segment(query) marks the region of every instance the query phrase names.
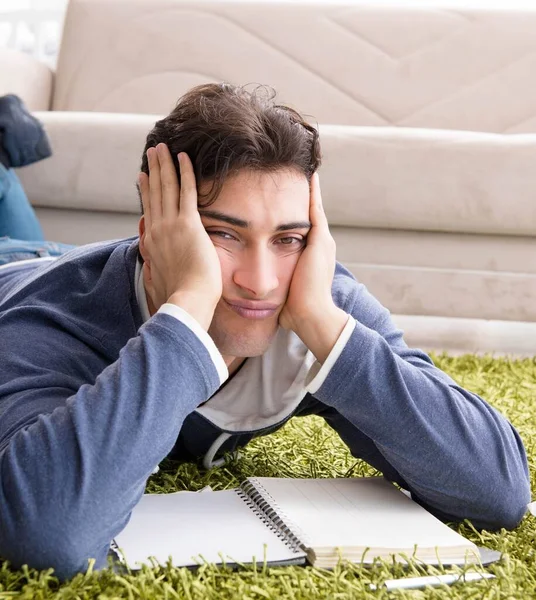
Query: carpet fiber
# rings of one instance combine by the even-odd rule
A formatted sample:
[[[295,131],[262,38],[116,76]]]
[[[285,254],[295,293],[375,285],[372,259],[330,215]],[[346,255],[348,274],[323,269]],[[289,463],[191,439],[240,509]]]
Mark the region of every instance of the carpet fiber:
[[[381,585],[385,579],[442,572],[415,564],[404,570],[401,566],[378,561],[372,568],[342,564],[332,572],[306,567],[266,568],[262,565],[237,571],[205,565],[195,572],[168,566],[150,565],[136,573],[120,575],[107,570],[97,573],[90,570],[61,585],[51,571],[35,572],[25,568],[14,571],[4,562],[0,567],[0,600],[16,598],[39,599],[53,598],[72,599],[80,598],[179,599],[195,600],[216,599],[255,600],[285,598],[298,600],[326,598],[341,600],[360,598],[469,599],[506,600],[536,598],[536,517],[527,516],[514,532],[475,532],[467,522],[459,526],[457,530],[477,543],[503,552],[503,561],[488,568],[498,579],[420,590],[387,592]],[[276,434],[257,440],[242,452],[240,458],[218,469],[205,473],[195,465],[164,462],[159,473],[148,482],[148,492],[160,493],[186,489],[197,490],[209,484],[214,490],[235,487],[245,478],[252,475],[264,476],[321,477],[376,475],[376,471],[351,457],[336,435],[316,416],[294,419]],[[463,386],[483,396],[511,420],[522,436],[528,453],[532,482],[536,472],[536,359],[514,360],[475,356],[452,357],[434,356],[435,363]],[[371,591],[370,584],[380,585],[379,591]]]

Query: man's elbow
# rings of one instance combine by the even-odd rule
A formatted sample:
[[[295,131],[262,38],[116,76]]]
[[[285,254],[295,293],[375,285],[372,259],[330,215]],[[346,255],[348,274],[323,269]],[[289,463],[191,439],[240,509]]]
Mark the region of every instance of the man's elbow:
[[[40,570],[52,568],[56,576],[62,581],[70,579],[79,573],[83,573],[87,571],[89,564],[89,558],[73,551],[65,552],[60,548],[49,548],[44,551],[40,548],[33,546],[22,548],[16,543],[10,546],[3,544],[0,550],[0,555],[14,568],[19,569],[24,565],[34,569]]]
[[[527,474],[523,473],[516,477],[510,477],[500,482],[489,478],[462,487],[457,494],[437,495],[433,501],[424,499],[413,493],[412,498],[441,520],[447,522],[461,522],[465,520],[470,521],[473,526],[480,530],[496,531],[502,529],[512,530],[520,524],[527,510],[527,506],[530,501],[530,482]]]
[[[56,576],[61,580],[69,579],[78,573],[87,571],[90,559],[95,558],[95,568],[106,567],[108,544],[103,545],[99,530],[94,524],[64,510],[53,508],[51,504],[59,503],[51,503],[47,506],[41,506],[39,511],[26,511],[22,518],[13,518],[13,513],[6,504],[0,505],[0,556],[15,568],[19,568],[25,565],[38,570],[53,568]]]
[[[480,529],[495,531],[503,528],[509,530],[515,529],[519,525],[527,511],[527,507],[531,499],[530,481],[524,477],[497,491],[493,497],[488,498],[487,509],[483,515],[479,518],[472,519],[473,524]]]

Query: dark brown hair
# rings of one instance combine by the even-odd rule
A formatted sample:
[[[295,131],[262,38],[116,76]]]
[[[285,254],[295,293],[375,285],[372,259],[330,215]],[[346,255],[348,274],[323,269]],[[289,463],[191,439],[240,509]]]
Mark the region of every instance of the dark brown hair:
[[[211,182],[211,188],[200,200],[203,207],[211,204],[220,192],[226,178],[243,169],[271,172],[282,168],[294,170],[306,176],[308,181],[321,164],[321,156],[318,131],[311,125],[294,109],[274,103],[275,91],[261,85],[248,92],[246,88],[225,83],[197,85],[180,98],[176,106],[170,114],[157,122],[148,135],[142,159],[141,170],[148,174],[147,149],[163,142],[169,147],[180,182],[180,175],[177,157],[178,152],[187,152],[194,166],[197,184]]]

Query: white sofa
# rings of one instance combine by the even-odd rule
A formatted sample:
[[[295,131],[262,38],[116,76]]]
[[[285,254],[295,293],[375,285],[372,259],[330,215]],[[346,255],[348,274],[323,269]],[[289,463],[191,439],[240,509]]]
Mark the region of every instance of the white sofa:
[[[0,54],[0,93],[18,92],[46,125],[54,150],[54,157],[20,170],[20,177],[50,239],[78,243],[136,234],[139,209],[134,184],[146,133],[189,87],[205,81],[226,80],[235,83],[265,83],[277,88],[281,101],[293,105],[319,123],[325,160],[321,172],[323,196],[340,258],[394,314],[406,332],[409,343],[453,351],[492,351],[536,355],[536,80],[536,12],[448,8],[449,0],[425,8],[394,0],[388,3],[320,0],[70,0],[56,72],[13,53]]]

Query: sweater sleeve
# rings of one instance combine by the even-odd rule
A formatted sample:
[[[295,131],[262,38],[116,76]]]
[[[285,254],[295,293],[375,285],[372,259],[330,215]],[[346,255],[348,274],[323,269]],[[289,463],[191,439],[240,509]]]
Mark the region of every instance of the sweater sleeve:
[[[186,325],[166,314],[156,314],[126,343],[115,362],[108,364],[98,346],[80,332],[76,336],[65,321],[60,328],[53,312],[33,307],[8,310],[1,317],[0,355],[3,361],[0,379],[0,555],[17,565],[27,563],[38,568],[54,566],[60,575],[68,576],[87,567],[87,558],[98,556],[101,567],[110,541],[126,525],[130,512],[141,496],[147,479],[155,467],[171,450],[186,416],[215,392],[219,385],[219,376],[206,348]]]
[[[407,346],[387,311],[360,285],[352,280],[341,304],[356,320],[355,328],[321,386],[314,394],[320,402],[336,410],[330,421],[357,457],[375,457],[375,466],[383,470],[388,477],[411,491],[413,497],[441,518],[448,520],[471,519],[476,526],[493,529],[516,526],[522,517],[530,500],[530,489],[526,456],[520,437],[507,419],[477,395],[462,388],[435,366],[425,353]]]

